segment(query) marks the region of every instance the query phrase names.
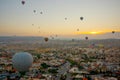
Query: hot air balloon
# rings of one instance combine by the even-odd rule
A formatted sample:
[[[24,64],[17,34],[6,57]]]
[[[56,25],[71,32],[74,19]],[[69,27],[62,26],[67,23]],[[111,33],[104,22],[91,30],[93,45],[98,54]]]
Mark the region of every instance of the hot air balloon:
[[[31,54],[27,52],[20,52],[18,53],[17,53],[13,56],[12,61],[13,66],[16,70],[20,72],[24,72],[28,71],[30,67],[31,67],[33,62],[33,58]]]
[[[79,31],[79,29],[76,30]]]
[[[46,37],[44,39],[46,43],[48,40],[48,38]]]
[[[51,39],[55,39],[53,38],[55,37],[51,36],[50,35]]]
[[[85,37],[86,40],[88,40],[88,37]]]
[[[85,18],[81,17],[80,16],[80,20],[83,20]]]
[[[113,35],[115,32],[116,31],[112,31]]]
[[[40,14],[43,14],[43,12],[40,12]]]
[[[25,2],[24,0],[23,0],[21,2],[24,6]]]
[[[67,20],[67,18],[64,19]]]
[[[31,25],[34,26],[34,24]]]
[[[36,13],[36,10],[33,10],[34,13]]]

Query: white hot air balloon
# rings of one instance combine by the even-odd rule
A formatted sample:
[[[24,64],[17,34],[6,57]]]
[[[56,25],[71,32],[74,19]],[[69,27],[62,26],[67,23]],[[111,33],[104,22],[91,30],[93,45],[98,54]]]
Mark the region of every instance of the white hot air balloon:
[[[20,53],[16,53],[13,57],[12,60],[13,66],[17,71],[22,72],[28,71],[30,67],[31,67],[33,62],[33,58],[31,54],[27,52],[18,52]]]

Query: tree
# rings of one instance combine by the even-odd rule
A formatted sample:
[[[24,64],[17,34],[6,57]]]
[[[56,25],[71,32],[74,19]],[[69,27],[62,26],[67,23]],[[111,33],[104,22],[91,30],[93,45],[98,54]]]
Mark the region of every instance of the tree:
[[[57,70],[58,69],[49,69],[48,72],[50,73],[54,73],[52,74],[58,73]]]
[[[42,63],[41,66],[42,68],[47,69],[49,67],[51,67],[45,63]]]
[[[37,54],[37,58],[40,59],[41,57],[41,55],[39,54]]]

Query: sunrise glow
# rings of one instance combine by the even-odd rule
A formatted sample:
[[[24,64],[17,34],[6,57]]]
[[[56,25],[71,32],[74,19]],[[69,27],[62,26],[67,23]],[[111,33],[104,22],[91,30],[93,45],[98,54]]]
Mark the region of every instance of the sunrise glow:
[[[116,31],[115,32],[114,34],[116,38],[118,38],[120,33],[120,15],[119,17],[120,9],[120,4],[119,6],[120,0],[109,0],[111,1],[103,0],[78,0],[26,0],[28,1],[24,0],[25,1],[25,5],[21,4],[21,1],[15,0],[0,0],[0,36],[14,36],[12,35],[21,36],[43,36],[47,37],[51,36],[60,35],[57,37],[62,37],[77,38],[78,35],[82,37],[88,35],[93,36],[93,38],[100,38],[99,36],[101,35],[101,38],[105,38],[104,36],[107,36],[107,38],[112,38],[113,36],[112,31]],[[82,17],[83,19],[80,18]]]
[[[100,32],[90,32],[90,34],[100,34]]]

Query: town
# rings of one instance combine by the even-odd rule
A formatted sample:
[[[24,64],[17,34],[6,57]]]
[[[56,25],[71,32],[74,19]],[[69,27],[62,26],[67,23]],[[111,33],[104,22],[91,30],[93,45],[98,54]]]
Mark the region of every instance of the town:
[[[117,43],[117,40],[115,40],[116,43],[107,42],[111,44],[115,44],[119,46],[115,47],[110,47],[106,46],[103,44],[95,44],[96,43],[93,41],[88,41],[90,42],[85,41],[82,41],[85,43],[82,43],[88,45],[88,46],[85,47],[78,45],[75,44],[81,41],[66,41],[50,40],[52,41],[38,43],[33,41],[33,43],[28,41],[29,42],[19,41],[15,42],[15,41],[12,42],[4,41],[0,43],[0,80],[119,80],[120,78],[120,44]],[[34,60],[32,65],[29,70],[30,71],[25,72],[25,74],[21,76],[21,73],[14,68],[12,62],[12,58],[15,53],[19,53],[17,52],[27,52],[31,54]],[[94,45],[93,43],[90,45],[87,44],[92,42],[94,42]],[[58,44],[56,43],[57,41],[58,43]],[[118,41],[119,43],[119,38]],[[45,45],[47,46],[42,46]],[[65,44],[66,42],[66,46]]]

